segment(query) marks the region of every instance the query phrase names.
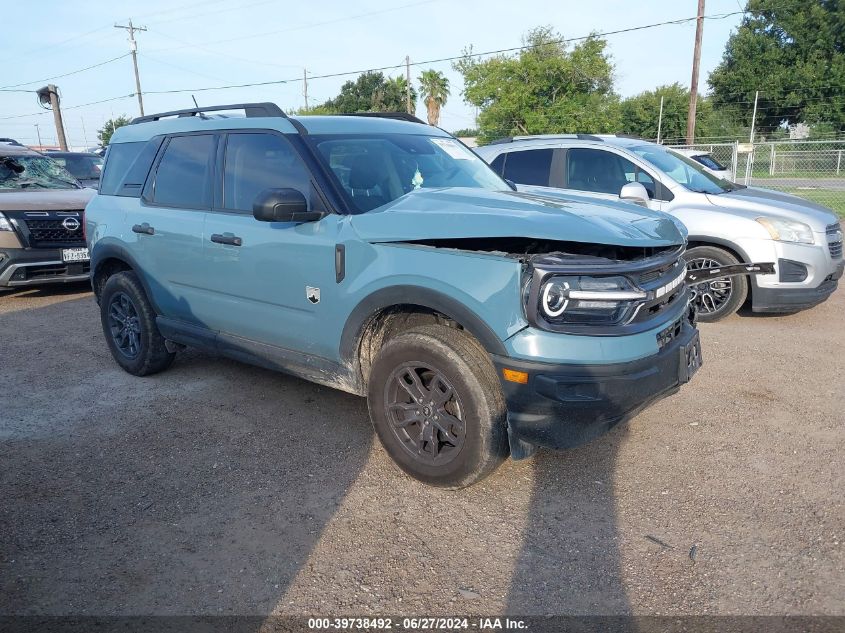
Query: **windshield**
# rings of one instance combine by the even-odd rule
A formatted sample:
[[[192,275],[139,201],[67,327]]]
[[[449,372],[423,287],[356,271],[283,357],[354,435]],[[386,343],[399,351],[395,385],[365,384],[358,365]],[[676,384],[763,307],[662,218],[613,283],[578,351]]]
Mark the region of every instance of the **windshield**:
[[[64,156],[51,156],[50,158],[64,167],[74,178],[82,180],[98,179],[100,178],[103,162],[102,157],[94,155],[66,155]]]
[[[0,190],[35,189],[77,189],[81,187],[73,176],[54,160],[41,156],[0,156]]]
[[[713,194],[718,194],[735,190],[741,187],[722,179],[706,171],[703,166],[691,159],[674,153],[663,147],[656,145],[645,145],[631,148],[633,152],[665,173],[674,180],[688,189],[695,192]]]
[[[510,190],[507,184],[488,167],[486,163],[459,142],[451,138],[401,134],[374,134],[370,135],[315,135],[311,137],[315,141],[319,154],[344,190],[348,201],[356,212],[365,212],[382,206],[417,189],[451,187],[480,188],[490,190]]]

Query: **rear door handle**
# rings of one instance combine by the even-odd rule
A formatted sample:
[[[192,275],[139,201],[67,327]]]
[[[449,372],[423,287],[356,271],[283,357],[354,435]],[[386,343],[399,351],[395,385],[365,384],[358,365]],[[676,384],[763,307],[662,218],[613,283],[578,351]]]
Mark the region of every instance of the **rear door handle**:
[[[156,230],[146,222],[142,224],[137,224],[132,227],[132,231],[139,234],[154,235]]]
[[[231,234],[212,234],[210,238],[211,242],[222,244],[236,246],[242,246],[242,238],[235,236]]]

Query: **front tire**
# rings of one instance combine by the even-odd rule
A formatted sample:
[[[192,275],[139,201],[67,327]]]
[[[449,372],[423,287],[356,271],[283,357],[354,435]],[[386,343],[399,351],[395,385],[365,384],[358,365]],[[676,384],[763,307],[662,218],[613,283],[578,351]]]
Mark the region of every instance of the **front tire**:
[[[150,375],[165,370],[172,362],[175,355],[166,349],[165,340],[160,333],[155,322],[156,315],[136,274],[130,270],[114,274],[108,278],[103,288],[100,299],[101,322],[107,343],[114,359],[128,373],[138,376]]]
[[[487,352],[466,332],[441,325],[426,325],[413,328],[390,339],[380,351],[373,365],[368,384],[368,406],[374,427],[385,449],[397,465],[412,477],[430,485],[456,489],[478,482],[496,469],[508,455],[505,400],[494,367]]]
[[[690,285],[695,295],[695,301],[699,322],[716,322],[736,312],[745,302],[748,292],[748,277],[744,275],[718,278]],[[710,246],[697,246],[686,251],[684,256],[688,269],[693,270],[729,266],[741,263],[733,254],[721,248]]]

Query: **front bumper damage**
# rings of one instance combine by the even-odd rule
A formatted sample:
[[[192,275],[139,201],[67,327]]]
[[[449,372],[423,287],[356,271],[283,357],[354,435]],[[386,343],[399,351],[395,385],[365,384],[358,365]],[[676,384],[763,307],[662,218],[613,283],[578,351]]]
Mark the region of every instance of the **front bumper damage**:
[[[507,403],[509,435],[513,459],[529,457],[540,446],[555,449],[576,447],[595,439],[621,422],[628,420],[650,404],[675,392],[692,377],[702,364],[699,335],[694,323],[696,315],[691,307],[682,317],[656,334],[660,348],[657,354],[629,362],[608,364],[553,364],[493,356],[498,375],[506,368],[527,373],[529,378],[524,385],[500,379]]]

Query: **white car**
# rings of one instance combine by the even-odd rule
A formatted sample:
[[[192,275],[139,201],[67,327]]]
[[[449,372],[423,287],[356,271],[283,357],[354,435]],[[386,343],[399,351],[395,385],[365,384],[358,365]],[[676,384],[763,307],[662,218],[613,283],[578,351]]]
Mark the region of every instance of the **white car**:
[[[525,193],[569,199],[585,198],[630,202],[670,214],[688,229],[687,265],[689,269],[724,268],[747,263],[774,263],[775,274],[713,278],[692,284],[701,321],[715,321],[734,313],[750,295],[753,312],[787,313],[809,308],[827,299],[835,291],[845,268],[843,257],[843,235],[839,219],[832,210],[808,200],[776,191],[739,185],[714,176],[698,162],[658,144],[632,138],[603,135],[575,134],[505,138],[475,150],[499,173]]]
[[[718,177],[730,181],[734,180],[730,169],[716,160],[712,154],[701,150],[677,148],[668,148],[672,151],[683,156],[690,158],[700,164],[707,171]]]

